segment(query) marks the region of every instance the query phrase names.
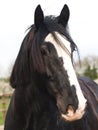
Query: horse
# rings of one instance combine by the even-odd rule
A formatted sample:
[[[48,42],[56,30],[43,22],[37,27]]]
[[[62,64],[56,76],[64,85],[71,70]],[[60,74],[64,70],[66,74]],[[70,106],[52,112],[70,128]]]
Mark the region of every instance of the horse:
[[[17,57],[11,74],[10,81],[11,86],[15,89],[12,96],[7,112],[5,121],[4,130],[40,130],[38,129],[45,130],[97,130],[98,126],[98,85],[91,80],[86,78],[81,77],[77,78],[73,65],[73,53],[77,48],[69,33],[68,27],[68,23],[70,12],[68,6],[65,4],[59,16],[56,17],[51,15],[45,17],[40,5],[36,6],[34,17],[34,24],[29,27],[28,32],[23,41],[19,52]]]

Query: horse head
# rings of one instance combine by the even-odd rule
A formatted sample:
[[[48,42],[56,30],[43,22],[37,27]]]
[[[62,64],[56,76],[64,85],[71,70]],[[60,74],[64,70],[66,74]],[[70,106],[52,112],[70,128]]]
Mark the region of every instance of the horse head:
[[[47,61],[46,63],[49,63],[51,70],[50,70],[48,66],[47,72],[49,76],[49,85],[52,89],[51,92],[56,98],[58,108],[61,112],[62,113],[62,117],[70,121],[80,119],[84,115],[85,111],[86,104],[86,100],[83,94],[77,79],[74,68],[73,67],[72,58],[72,54],[76,46],[69,35],[67,30],[67,26],[69,18],[69,13],[70,15],[69,9],[67,5],[64,5],[64,6],[59,16],[55,18],[52,19],[52,23],[51,21],[47,22],[48,21],[48,17],[47,16],[45,20],[44,17],[44,15],[40,5],[36,8],[35,13],[35,25],[37,30],[41,28],[44,25],[48,31],[46,32],[48,32],[45,38],[44,37],[44,42],[48,42],[52,44],[55,48],[57,52],[57,54],[59,58],[57,58],[58,60],[50,58],[51,59],[49,62],[49,58],[48,55],[49,51],[45,51],[46,53],[45,57]],[[54,28],[49,28],[50,24],[54,24],[51,26]],[[55,25],[56,23],[57,25],[57,26]],[[52,65],[52,66],[50,65],[51,63]],[[57,28],[58,26],[58,30]],[[61,60],[61,64],[60,62]]]

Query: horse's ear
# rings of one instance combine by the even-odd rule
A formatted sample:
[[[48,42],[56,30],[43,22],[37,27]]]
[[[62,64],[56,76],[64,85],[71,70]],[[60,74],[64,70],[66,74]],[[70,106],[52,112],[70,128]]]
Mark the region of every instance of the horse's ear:
[[[35,17],[34,22],[34,23],[36,27],[36,29],[40,29],[38,28],[43,24],[44,20],[44,15],[40,5],[38,5],[35,10],[35,14],[34,19]]]
[[[58,18],[58,23],[64,26],[65,28],[67,24],[69,19],[70,12],[68,6],[65,4],[61,12],[59,17]]]

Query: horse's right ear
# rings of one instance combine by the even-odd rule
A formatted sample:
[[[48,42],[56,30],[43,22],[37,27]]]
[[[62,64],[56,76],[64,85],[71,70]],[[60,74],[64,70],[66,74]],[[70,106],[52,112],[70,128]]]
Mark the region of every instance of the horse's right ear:
[[[36,29],[39,29],[42,24],[43,24],[44,20],[44,15],[40,5],[38,5],[35,10],[34,22]]]

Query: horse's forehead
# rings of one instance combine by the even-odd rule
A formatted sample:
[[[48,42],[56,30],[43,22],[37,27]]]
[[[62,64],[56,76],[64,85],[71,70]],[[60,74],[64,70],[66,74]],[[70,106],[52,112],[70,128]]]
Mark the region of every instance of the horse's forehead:
[[[48,34],[45,39],[46,42],[51,42],[55,47],[57,51],[59,56],[63,56],[62,55],[64,56],[66,54],[63,54],[67,52],[63,50],[65,49],[61,48],[63,47],[66,48],[69,53],[71,53],[71,49],[70,42],[63,36],[57,32],[55,32],[56,36],[59,41],[61,43],[62,47],[59,45],[59,43],[57,43],[57,42],[51,33]]]

